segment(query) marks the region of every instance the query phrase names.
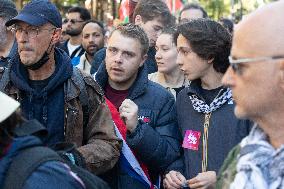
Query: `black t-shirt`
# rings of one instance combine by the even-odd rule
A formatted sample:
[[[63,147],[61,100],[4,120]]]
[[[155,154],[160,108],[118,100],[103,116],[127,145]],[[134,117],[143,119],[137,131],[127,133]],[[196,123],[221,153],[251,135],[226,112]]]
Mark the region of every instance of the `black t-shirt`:
[[[201,95],[204,99],[206,103],[207,104],[209,105],[215,98],[218,94],[219,92],[222,88],[222,86],[215,89],[209,89],[211,90],[203,89],[200,85],[200,91]]]

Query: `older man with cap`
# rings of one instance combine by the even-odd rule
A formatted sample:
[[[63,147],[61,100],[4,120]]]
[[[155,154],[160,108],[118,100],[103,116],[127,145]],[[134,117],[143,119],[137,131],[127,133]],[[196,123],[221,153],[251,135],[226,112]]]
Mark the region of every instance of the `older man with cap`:
[[[6,26],[12,26],[15,33],[18,46],[18,52],[12,59],[6,70],[0,74],[0,89],[10,96],[20,101],[24,117],[28,119],[36,119],[46,127],[49,133],[48,137],[42,139],[46,144],[51,146],[61,142],[70,142],[75,143],[78,148],[67,156],[74,163],[81,166],[85,166],[95,174],[99,174],[113,167],[118,159],[121,145],[121,141],[116,137],[113,124],[109,110],[104,100],[103,94],[98,85],[92,78],[81,73],[77,68],[73,68],[70,59],[66,53],[59,49],[55,48],[55,44],[60,40],[62,21],[60,14],[55,5],[46,0],[32,0],[19,12],[18,16],[6,22]]]
[[[34,136],[23,136],[15,138],[13,137],[16,132],[16,126],[24,126],[24,124],[31,124],[31,123],[24,121],[19,114],[17,110],[20,106],[19,102],[18,102],[1,92],[0,93],[0,161],[0,185],[2,189],[13,188],[17,188],[18,181],[17,176],[19,175],[12,175],[10,171],[17,160],[18,154],[22,154],[21,152],[26,149],[32,148],[36,146],[42,146],[42,142],[38,138]],[[61,162],[57,161],[49,161],[42,164],[34,170],[30,176],[25,180],[21,188],[24,189],[39,189],[37,188],[46,189],[50,188],[57,189],[83,189],[84,187],[81,180],[73,173],[71,172],[69,167]]]
[[[217,184],[217,188],[244,189],[284,189],[284,117],[283,115],[284,109],[284,24],[283,20],[284,14],[284,1],[279,1],[268,5],[254,12],[238,24],[235,30],[234,35],[230,61],[231,65],[224,76],[223,83],[231,87],[236,104],[235,111],[235,115],[240,118],[248,118],[254,121],[255,125],[248,136],[237,146],[234,149],[229,155],[223,165]]]
[[[15,36],[12,31],[11,31],[5,26],[5,22],[14,17],[18,14],[16,8],[15,4],[10,0],[1,0],[0,3],[0,67],[4,67],[8,64],[8,60],[13,56],[14,52],[16,52],[16,47]]]

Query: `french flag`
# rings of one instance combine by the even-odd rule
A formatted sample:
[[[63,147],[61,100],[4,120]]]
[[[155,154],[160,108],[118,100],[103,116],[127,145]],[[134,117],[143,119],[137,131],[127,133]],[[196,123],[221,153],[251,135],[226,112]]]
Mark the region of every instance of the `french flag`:
[[[158,187],[152,184],[151,180],[150,179],[147,167],[141,162],[139,162],[135,156],[135,155],[128,145],[126,141],[126,137],[127,129],[125,124],[120,117],[120,115],[115,106],[106,98],[105,99],[107,104],[111,112],[112,118],[115,126],[115,130],[117,135],[123,142],[121,157],[120,156],[119,162],[122,168],[128,172],[128,173],[131,177],[136,179],[142,183],[148,188],[151,189],[155,189],[160,188],[158,185]]]

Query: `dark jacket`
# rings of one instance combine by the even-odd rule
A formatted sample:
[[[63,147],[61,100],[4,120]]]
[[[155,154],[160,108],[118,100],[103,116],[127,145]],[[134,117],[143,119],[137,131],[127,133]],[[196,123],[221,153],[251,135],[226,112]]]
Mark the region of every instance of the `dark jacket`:
[[[127,134],[126,139],[129,146],[135,153],[140,161],[147,165],[153,182],[157,180],[159,174],[163,174],[169,170],[183,170],[183,164],[180,151],[180,135],[178,129],[176,117],[175,99],[168,91],[158,84],[148,80],[147,71],[143,66],[139,71],[136,80],[129,90],[128,98],[138,105],[138,116],[139,122],[137,127],[133,133]],[[124,188],[122,189],[131,188],[147,188],[128,175],[125,171],[120,168],[119,167],[118,176],[112,178],[118,178],[118,183],[112,188]],[[100,67],[96,75],[96,79],[103,89],[106,86],[108,79],[106,68],[104,63]]]
[[[63,96],[62,97],[64,100],[62,113],[57,115],[59,120],[63,119],[63,123],[58,127],[63,127],[64,141],[74,143],[78,146],[77,150],[80,152],[87,164],[87,168],[91,171],[96,174],[102,173],[113,167],[119,158],[119,152],[121,145],[121,140],[116,137],[114,130],[113,124],[109,110],[104,100],[103,93],[98,85],[90,76],[84,75],[83,80],[85,84],[85,88],[88,95],[88,111],[89,111],[87,124],[83,126],[83,115],[82,104],[79,99],[80,87],[75,83],[77,82],[73,71],[70,78],[65,79],[62,85],[59,85],[63,92]],[[25,89],[20,89],[16,87],[15,83],[12,81],[10,76],[8,82],[4,89],[5,93],[19,101],[21,101],[29,95]],[[76,68],[72,68],[69,57],[59,49],[55,49],[55,57],[61,57],[62,62],[57,59],[56,62],[57,65],[64,64],[73,69],[78,69]],[[11,63],[12,67],[5,70],[9,75],[14,74],[11,70],[13,70],[13,66],[17,66],[19,62],[15,61]],[[46,95],[46,101],[48,102],[55,99],[49,99],[49,95]],[[4,79],[2,77],[3,73],[0,72],[1,83]],[[20,82],[27,82],[25,79]],[[47,108],[47,110],[52,110],[52,108]],[[43,110],[43,116],[45,115]],[[47,114],[51,114],[49,111]]]
[[[242,138],[248,135],[252,125],[251,121],[237,119],[234,114],[234,104],[226,102],[218,109],[212,112],[210,120],[209,128],[208,145],[208,171],[214,171],[217,173],[230,150],[242,140]],[[197,151],[191,150],[184,148],[185,176],[188,180],[198,175],[197,174],[202,172],[202,138],[204,131],[204,124],[205,114],[198,112],[194,110],[190,99],[188,94],[194,94],[198,96],[202,99],[204,99],[201,95],[199,91],[200,85],[197,81],[192,81],[189,87],[182,90],[179,94],[177,98],[177,105],[178,123],[181,130],[183,138],[185,134],[186,130],[190,130],[197,131],[201,132],[200,142]],[[222,93],[218,94],[221,95]]]
[[[156,51],[154,47],[150,47],[148,52],[147,54],[148,56],[144,64],[146,67],[148,74],[153,73],[158,71],[157,66],[155,58]],[[92,68],[91,66],[90,74],[93,74],[97,72],[100,66],[105,59],[106,55],[106,48],[104,48],[100,50],[95,54],[94,61],[92,63]]]
[[[26,181],[23,189],[51,189],[49,188],[56,189],[84,189],[83,185],[79,182],[77,177],[74,177],[74,173],[71,173],[69,167],[61,162],[53,161],[48,162],[44,163],[37,168]],[[37,137],[33,136],[26,136],[22,137],[14,138],[9,149],[5,155],[0,158],[0,188],[2,188],[4,184],[5,175],[11,163],[12,158],[21,150],[27,148],[37,146],[43,146],[42,142]]]

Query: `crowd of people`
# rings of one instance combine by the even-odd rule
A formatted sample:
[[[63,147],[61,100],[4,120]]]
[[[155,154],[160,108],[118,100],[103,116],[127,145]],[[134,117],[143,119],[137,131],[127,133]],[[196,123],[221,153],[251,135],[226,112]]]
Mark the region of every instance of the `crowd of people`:
[[[171,189],[185,188],[196,189],[269,189],[284,189],[284,149],[282,113],[284,109],[284,25],[282,21],[284,5],[283,1],[271,3],[248,15],[236,25],[230,19],[222,18],[218,22],[209,18],[205,9],[197,4],[186,4],[180,12],[179,17],[175,19],[164,0],[139,0],[132,14],[130,23],[120,24],[108,32],[101,21],[93,20],[89,11],[83,7],[71,7],[66,14],[66,18],[62,18],[56,6],[48,0],[31,0],[18,12],[12,0],[0,0],[0,179],[0,188],[35,188],[39,189],[56,188],[154,189],[158,188]]]

